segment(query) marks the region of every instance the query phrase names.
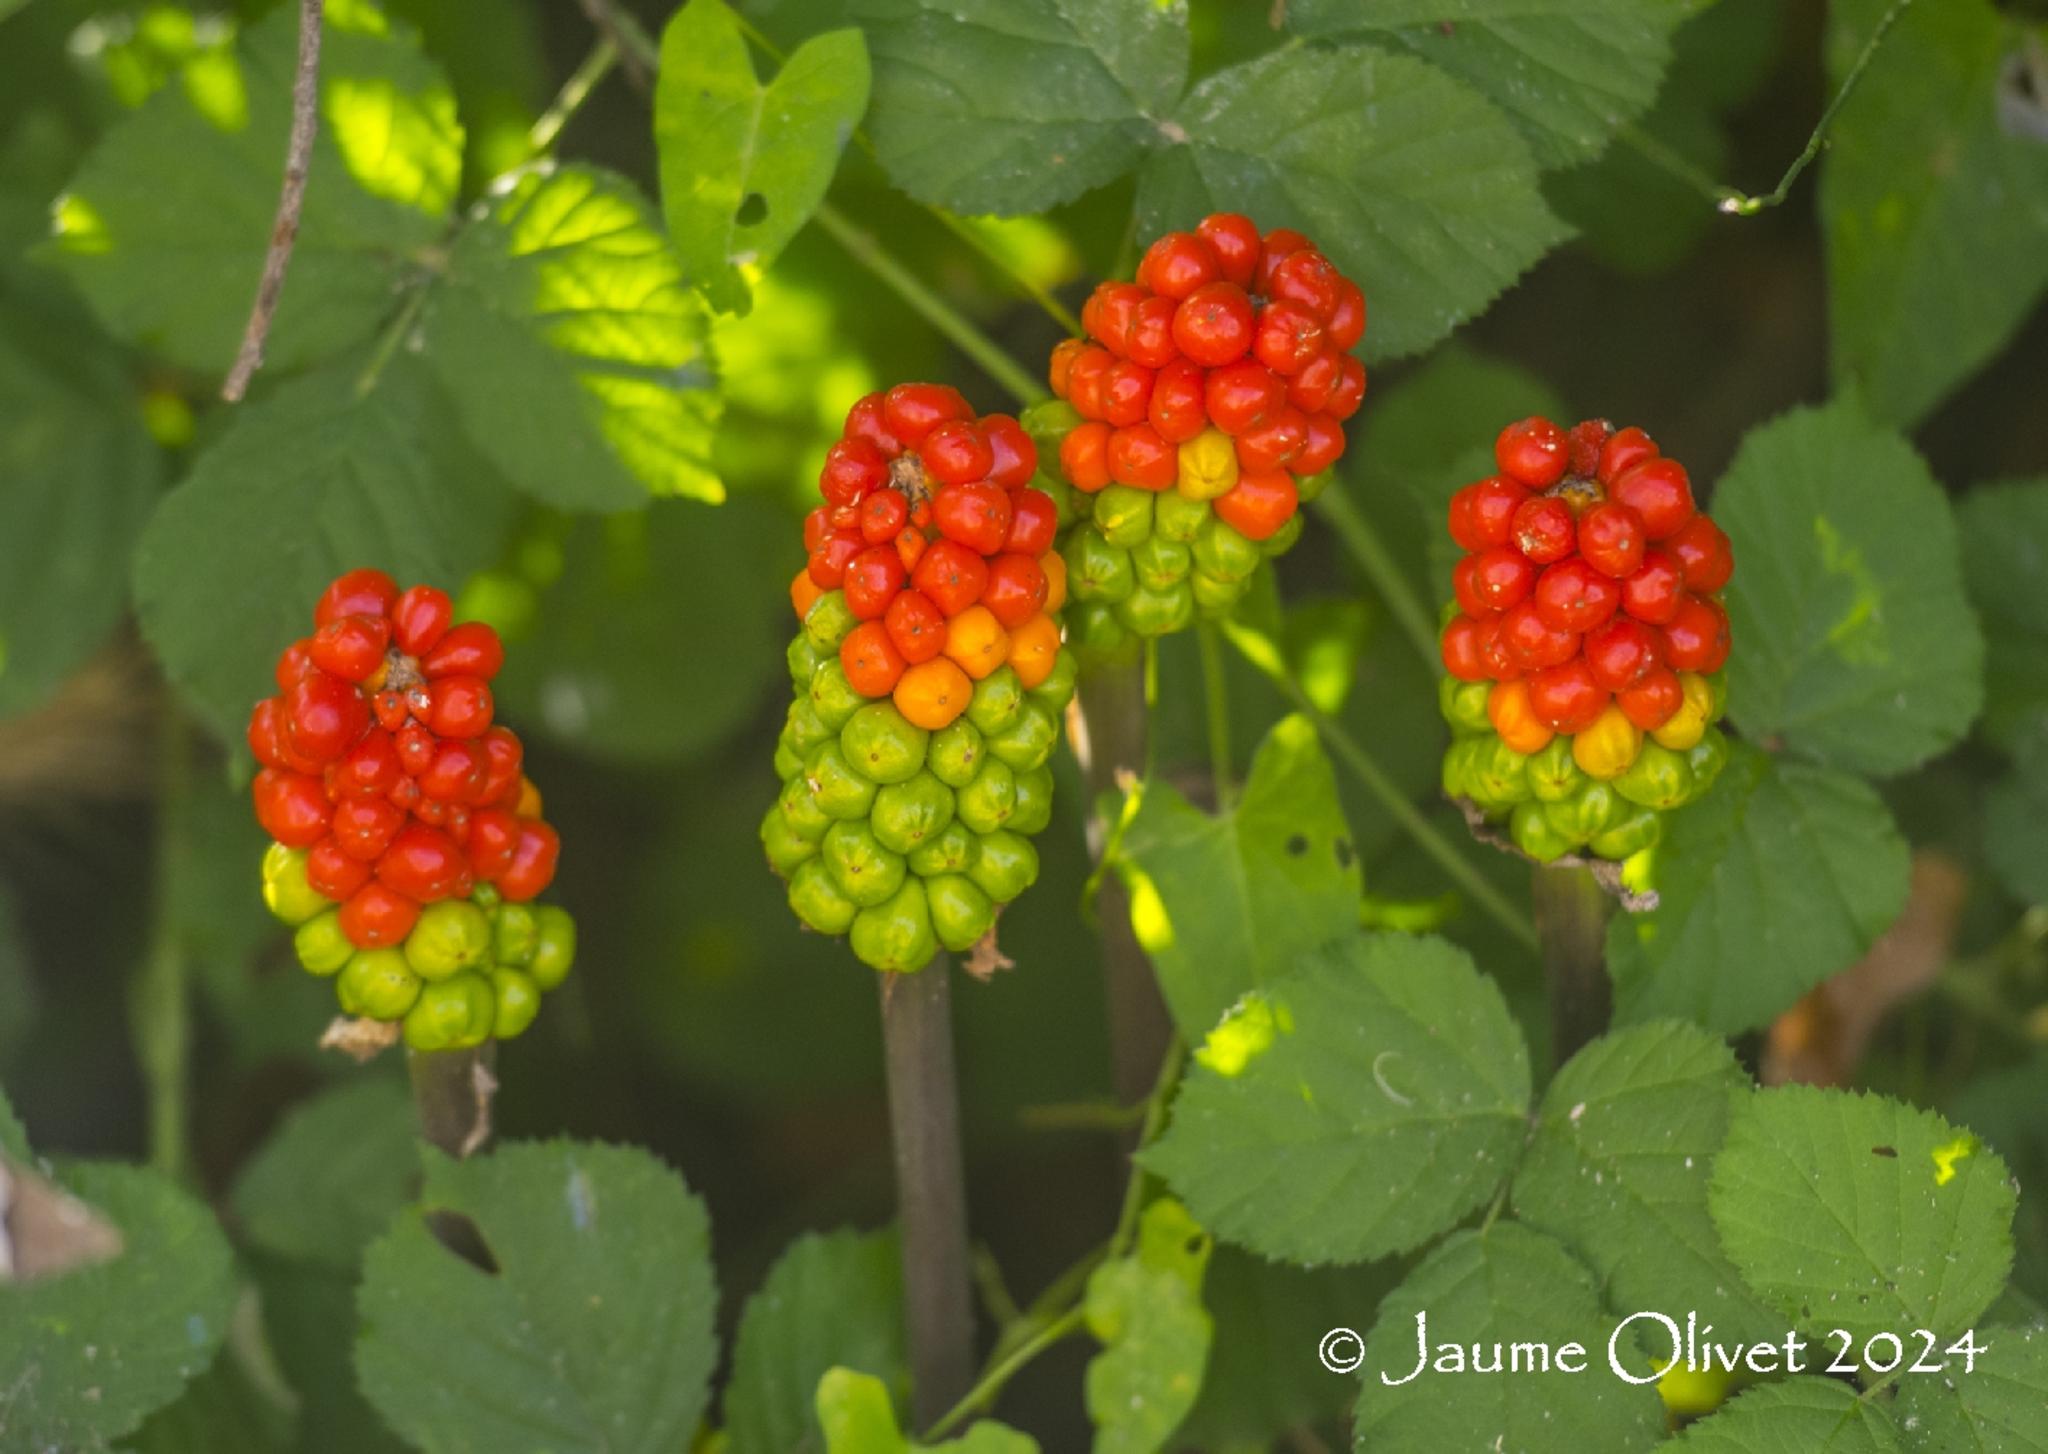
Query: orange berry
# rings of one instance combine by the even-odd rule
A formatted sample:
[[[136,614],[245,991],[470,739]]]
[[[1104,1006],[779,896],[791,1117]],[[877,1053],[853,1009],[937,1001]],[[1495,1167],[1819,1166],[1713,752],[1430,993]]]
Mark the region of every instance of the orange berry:
[[[1535,715],[1527,681],[1517,680],[1495,684],[1489,695],[1487,706],[1489,718],[1502,741],[1516,751],[1527,754],[1539,751],[1553,739],[1554,732]]]
[[[889,694],[905,670],[905,660],[891,639],[882,620],[874,620],[863,623],[852,630],[841,644],[841,664],[849,683],[865,697],[878,698]]]
[[[540,791],[530,778],[522,776],[519,781],[517,802],[514,810],[517,817],[524,819],[537,819],[542,816],[543,803]]]
[[[904,717],[916,726],[936,732],[949,725],[965,710],[972,698],[973,685],[965,672],[951,660],[941,656],[908,668],[894,686],[893,701]]]
[[[1061,645],[1061,629],[1049,614],[1039,613],[1011,631],[1008,662],[1025,688],[1035,688],[1050,675],[1055,665]]]
[[[790,600],[800,621],[806,617],[811,606],[824,592],[811,577],[807,567],[797,572],[790,585]]]
[[[1004,664],[1009,654],[1010,637],[986,606],[976,605],[959,612],[949,619],[947,641],[944,655],[956,663],[974,680],[981,680]]]
[[[1057,612],[1066,601],[1068,572],[1063,556],[1058,551],[1048,551],[1038,559],[1045,573],[1048,586],[1047,598],[1042,609],[1048,613]]]

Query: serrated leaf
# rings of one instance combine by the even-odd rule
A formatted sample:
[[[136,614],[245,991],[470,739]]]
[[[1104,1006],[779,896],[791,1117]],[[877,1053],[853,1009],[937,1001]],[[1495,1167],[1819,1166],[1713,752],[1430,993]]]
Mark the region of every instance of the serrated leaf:
[[[365,1392],[395,1430],[427,1454],[500,1454],[507,1449],[544,1447],[560,1454],[667,1454],[688,1444],[702,1412],[717,1355],[713,1327],[716,1309],[706,1212],[677,1175],[645,1151],[555,1140],[511,1145],[461,1163],[427,1152],[423,1201],[368,1250],[359,1298],[358,1378]],[[487,1273],[441,1246],[426,1223],[427,1211],[459,1212],[474,1223],[497,1269]]]
[[[2003,1289],[2012,1258],[2011,1224],[2017,1200],[2002,1159],[1935,1113],[1880,1097],[1802,1086],[1757,1091],[1737,1110],[1713,1172],[1708,1204],[1726,1252],[1754,1290],[1805,1329],[1846,1329],[1859,1341],[1870,1333],[1924,1328],[1944,1339],[1960,1331],[1987,1308]]]
[[[1356,925],[1362,878],[1336,793],[1333,771],[1310,722],[1297,714],[1277,723],[1255,753],[1244,790],[1231,812],[1217,817],[1201,812],[1164,781],[1147,784],[1119,845],[1115,866],[1129,887],[1133,931],[1152,960],[1165,998],[1184,1037],[1199,1040],[1241,995],[1288,971],[1302,953],[1349,933]]]
[[[226,1332],[235,1297],[231,1252],[211,1213],[166,1177],[144,1168],[86,1162],[60,1169],[61,1186],[106,1216],[119,1229],[124,1249],[113,1258],[30,1283],[0,1282],[0,1368],[5,1370],[0,1429],[9,1448],[95,1454],[139,1427],[150,1413],[176,1399],[188,1381],[208,1369]]]
[[[1905,906],[1909,877],[1909,851],[1879,797],[1863,782],[1840,772],[1777,759],[1737,741],[1719,781],[1700,800],[1672,814],[1643,878],[1662,900],[1651,912],[1615,916],[1607,933],[1607,963],[1614,987],[1617,1025],[1676,1015],[1729,1035],[1764,1024],[1815,984],[1856,961]]]
[[[1512,117],[1544,169],[1573,166],[1599,155],[1618,126],[1648,108],[1671,56],[1670,33],[1689,14],[1689,6],[1672,3],[1644,5],[1640,0],[1400,0],[1291,0],[1286,12],[1289,29],[1311,37],[1352,36],[1394,46],[1433,63],[1480,91]]]
[[[1421,352],[1484,307],[1566,234],[1537,189],[1535,161],[1511,122],[1493,105],[1429,64],[1364,45],[1283,50],[1229,68],[1201,81],[1175,109],[1171,121],[1181,135],[1152,158],[1139,181],[1138,212],[1142,236],[1189,225],[1215,209],[1247,212],[1266,226],[1299,226],[1366,291],[1373,313],[1362,352],[1380,360]]]
[[[1894,1421],[1878,1403],[1859,1397],[1854,1387],[1825,1378],[1804,1376],[1747,1390],[1709,1417],[1689,1426],[1672,1447],[1700,1454],[1885,1454],[1902,1448]]]
[[[1857,391],[1880,419],[1913,425],[2011,338],[2048,285],[2048,251],[2040,243],[2048,222],[2048,147],[2001,124],[2002,71],[2025,42],[2026,28],[1982,0],[1951,0],[1903,12],[1834,122],[1821,180],[1820,213],[1826,242],[1833,373],[1837,386]],[[1827,46],[1832,84],[1839,84],[1887,8],[1880,0],[1834,0]]]
[[[462,231],[449,255],[446,279],[429,296],[422,323],[426,352],[474,440],[510,481],[539,500],[574,510],[619,510],[642,504],[650,494],[718,501],[725,494],[709,460],[720,405],[708,343],[709,313],[684,278],[681,260],[631,182],[593,167],[573,166],[521,174]]]
[[[275,690],[270,668],[280,650],[310,629],[312,603],[343,569],[376,565],[406,584],[421,580],[448,589],[497,556],[510,501],[497,479],[469,448],[437,386],[412,358],[392,358],[376,388],[359,400],[356,365],[305,375],[238,409],[225,430],[157,509],[136,550],[134,588],[143,628],[171,679],[186,692],[218,735],[238,740],[254,702]]]
[[[712,515],[686,502],[657,502],[642,514],[578,522],[565,544],[563,576],[543,597],[536,628],[511,655],[495,685],[518,719],[577,750],[631,762],[669,761],[701,753],[754,717],[769,681],[781,675],[780,635],[789,610],[780,574],[760,566],[787,551],[787,515],[761,501],[736,500]],[[722,625],[692,646],[692,671],[648,671],[647,664],[674,652],[678,621],[716,619]]]
[[[1728,665],[1730,714],[1756,740],[1780,739],[1791,748],[1852,771],[1881,776],[1902,773],[1950,746],[1964,734],[1982,702],[1983,643],[1963,590],[1956,527],[1945,495],[1906,440],[1869,423],[1853,403],[1791,411],[1749,433],[1713,498],[1714,515],[1733,541],[1736,569],[1725,594],[1735,646]]]
[[[2002,482],[1970,490],[1957,509],[1965,579],[1986,637],[1984,733],[1999,744],[2010,748],[2019,738],[2048,725],[2048,621],[2042,618],[2041,603],[2048,590],[2048,479]]]
[[[1649,1447],[1663,1432],[1662,1406],[1653,1388],[1615,1378],[1605,1363],[1617,1320],[1602,1311],[1593,1278],[1557,1241],[1513,1222],[1497,1222],[1480,1231],[1460,1231],[1440,1245],[1386,1298],[1366,1343],[1360,1374],[1363,1386],[1355,1417],[1357,1454],[1442,1454],[1449,1450],[1516,1450],[1523,1454],[1561,1454]],[[1472,1344],[1507,1368],[1512,1344],[1544,1343],[1554,1351],[1578,1342],[1586,1362],[1577,1374],[1522,1364],[1519,1372],[1471,1373]],[[1465,1374],[1436,1372],[1434,1365],[1442,1344],[1464,1344]],[[1419,1316],[1426,1314],[1430,1367],[1400,1386],[1389,1386],[1417,1369]],[[1645,1363],[1628,1332],[1617,1347],[1626,1367]]]
[[[737,1333],[732,1376],[724,1394],[724,1423],[732,1454],[786,1454],[824,1450],[824,1434],[816,1415],[815,1397],[820,1378],[837,1365],[884,1379],[885,1385],[908,1391],[904,1350],[900,1254],[895,1234],[841,1232],[801,1237],[784,1252],[745,1307]]]
[[[354,1270],[362,1252],[407,1202],[420,1173],[412,1100],[402,1083],[392,1077],[367,1077],[346,1082],[293,1110],[238,1177],[231,1200],[247,1241],[268,1254],[320,1264],[346,1273]]]
[[[1527,1051],[1493,981],[1480,974],[1463,951],[1437,938],[1361,934],[1305,958],[1299,970],[1252,993],[1211,1033],[1180,1095],[1170,1129],[1141,1158],[1214,1234],[1272,1257],[1307,1264],[1362,1261],[1415,1246],[1485,1203],[1511,1168],[1522,1139],[1530,1091]]]
[[[961,1437],[933,1446],[912,1445],[899,1429],[889,1391],[879,1378],[844,1368],[832,1368],[821,1378],[816,1393],[816,1412],[825,1435],[825,1454],[1039,1454],[1039,1444],[1028,1436],[993,1421],[974,1422]]]
[[[663,35],[661,68],[655,96],[655,127],[664,214],[689,276],[706,289],[715,307],[728,312],[745,312],[750,293],[742,270],[765,269],[802,227],[825,196],[843,150],[867,106],[870,74],[866,45],[858,29],[839,30],[811,38],[791,53],[771,83],[760,84],[738,22],[724,0],[692,0],[675,13]]]
[[[1194,1404],[1201,1387],[1214,1327],[1202,1300],[1202,1281],[1213,1243],[1179,1203],[1163,1197],[1145,1208],[1137,1251],[1097,1267],[1088,1280],[1084,1302],[1087,1327],[1105,1349],[1090,1361],[1084,1377],[1085,1404],[1095,1428],[1094,1454],[1152,1454],[1165,1447]]]
[[[161,456],[142,425],[139,394],[123,357],[69,297],[26,274],[0,268],[0,416],[9,422],[0,440],[0,716],[34,707],[110,636],[126,604],[126,562],[162,484]]]
[[[224,372],[235,354],[270,241],[291,111],[297,12],[285,7],[247,30],[232,57],[211,55],[205,84],[166,86],[105,133],[60,201],[49,259],[70,275],[112,331],[182,365],[208,372]],[[371,335],[390,308],[394,284],[443,232],[461,171],[462,135],[447,82],[406,33],[392,28],[368,5],[330,12],[322,46],[320,124],[289,278],[265,352],[271,367],[287,370],[339,352]]]
[[[1981,1330],[1972,1337],[1981,1350],[1971,1371],[1965,1371],[1959,1358],[1944,1358],[1945,1371],[1938,1375],[1914,1375],[1901,1380],[1897,1409],[1906,1447],[1925,1454],[2035,1454],[2048,1448],[2048,1427],[2043,1427],[2042,1410],[2048,1408],[2048,1329],[1998,1326]]]
[[[1657,1021],[1597,1039],[1565,1064],[1546,1091],[1513,1190],[1513,1205],[1521,1220],[1560,1239],[1601,1278],[1609,1306],[1622,1310],[1683,1308],[1731,1339],[1769,1338],[1779,1322],[1747,1289],[1721,1249],[1706,1205],[1710,1166],[1724,1139],[1733,1102],[1751,1083],[1722,1039],[1681,1021]]]
[[[869,128],[882,164],[899,187],[925,201],[968,214],[1016,215],[1044,210],[1128,173],[1160,138],[1160,127],[1185,85],[1189,51],[1186,0],[1104,5],[1081,0],[860,0],[854,11],[862,19],[875,71]]]

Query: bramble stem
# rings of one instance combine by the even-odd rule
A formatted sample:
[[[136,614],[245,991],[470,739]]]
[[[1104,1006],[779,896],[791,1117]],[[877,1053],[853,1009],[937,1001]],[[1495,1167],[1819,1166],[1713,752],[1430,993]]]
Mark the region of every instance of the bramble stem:
[[[1311,506],[1331,527],[1420,656],[1434,671],[1440,659],[1436,629],[1428,610],[1371,522],[1355,507],[1341,481],[1333,482]]]
[[[190,735],[179,709],[167,699],[159,714],[157,822],[155,837],[154,898],[149,946],[130,994],[133,1044],[147,1090],[149,1162],[154,1169],[173,1178],[181,1177],[190,1162],[188,1065],[190,1034],[187,964],[174,893],[176,866],[183,854],[190,779]]]
[[[1583,867],[1537,866],[1533,872],[1532,899],[1551,1011],[1553,1066],[1559,1066],[1606,1029],[1611,1013],[1611,988],[1604,962],[1604,941],[1611,900],[1589,870]]]
[[[1229,813],[1235,798],[1235,789],[1228,688],[1219,633],[1213,622],[1203,621],[1198,628],[1198,642],[1203,684],[1208,743],[1216,813]]]
[[[913,1412],[918,1426],[937,1420],[958,1403],[974,1380],[975,1346],[969,1249],[950,1005],[950,962],[940,953],[918,973],[879,975],[886,1073],[901,1227],[906,1329],[911,1364]]]
[[[408,1072],[422,1139],[452,1158],[465,1159],[487,1145],[492,1132],[491,1109],[497,1087],[495,1072],[495,1041],[486,1041],[482,1046],[459,1050],[426,1051],[406,1050]]]
[[[312,152],[318,128],[318,74],[324,17],[324,0],[301,0],[297,57],[293,88],[293,112],[280,198],[256,296],[238,352],[221,390],[224,401],[239,402],[262,361],[264,350],[279,302],[291,254],[297,237]]]

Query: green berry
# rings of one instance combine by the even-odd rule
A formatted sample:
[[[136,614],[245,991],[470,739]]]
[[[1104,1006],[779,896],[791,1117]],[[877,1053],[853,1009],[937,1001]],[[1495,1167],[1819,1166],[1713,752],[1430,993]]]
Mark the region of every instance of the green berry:
[[[1120,651],[1129,639],[1129,633],[1116,616],[1113,607],[1102,601],[1078,600],[1066,613],[1068,644],[1096,661],[1107,658]]]
[[[1024,691],[1014,670],[1006,665],[993,672],[976,684],[965,716],[986,737],[1001,733],[1015,722],[1024,705]]]
[[[1334,479],[1334,470],[1326,469],[1312,475],[1297,478],[1296,483],[1298,498],[1301,504],[1305,505],[1312,502],[1326,490]]]
[[[1173,489],[1160,494],[1154,509],[1154,535],[1168,542],[1191,544],[1203,523],[1211,517],[1212,511],[1206,502],[1192,499]]]
[[[805,636],[821,657],[836,656],[843,640],[858,623],[842,592],[835,590],[823,594],[814,602],[805,617],[803,629]]]
[[[803,841],[817,842],[834,820],[818,806],[806,780],[800,773],[787,778],[777,800],[777,809],[783,816],[792,834]]]
[[[429,1051],[476,1047],[491,1036],[497,1000],[491,982],[480,973],[468,971],[422,987],[416,1001],[404,1017],[404,1035],[407,1045],[416,1050]]]
[[[820,745],[833,739],[836,732],[824,723],[808,698],[801,697],[792,702],[787,715],[787,732],[790,745],[800,753],[807,754]]]
[[[1052,712],[1041,705],[1027,701],[1010,728],[987,738],[987,749],[992,756],[1020,771],[1031,771],[1048,761],[1057,742],[1059,726]]]
[[[851,925],[859,907],[839,889],[835,880],[821,859],[813,859],[803,864],[791,875],[787,896],[789,905],[800,921],[817,932],[829,935],[843,934]]]
[[[539,907],[522,903],[511,903],[500,906],[493,918],[492,958],[500,964],[524,968],[530,963],[539,940]]]
[[[1097,529],[1108,544],[1128,550],[1146,540],[1152,534],[1155,496],[1153,492],[1131,486],[1111,484],[1096,494],[1091,515]]]
[[[574,964],[577,947],[577,929],[573,916],[559,906],[545,905],[536,910],[537,934],[530,962],[525,967],[540,990],[551,991],[561,984]]]
[[[985,756],[983,738],[979,729],[963,715],[933,735],[927,753],[927,764],[934,776],[950,787],[959,788],[972,781],[979,771]]]
[[[913,873],[930,878],[944,874],[965,872],[978,856],[979,838],[957,815],[955,820],[939,833],[912,851],[907,858],[907,865]]]
[[[981,771],[971,783],[958,790],[956,804],[959,821],[975,834],[987,834],[1005,826],[1014,812],[1016,804],[1016,780],[1014,770],[1004,761],[992,757],[984,763]]]
[[[335,986],[338,1001],[345,1013],[391,1022],[405,1016],[414,1006],[423,989],[423,983],[410,967],[402,951],[388,947],[355,952],[341,972]]]
[[[413,971],[426,980],[443,980],[463,970],[473,968],[485,959],[492,945],[493,927],[484,912],[465,900],[445,900],[426,906],[404,944],[404,954]]]
[[[835,656],[821,665],[809,680],[807,691],[808,699],[816,714],[828,729],[837,733],[867,700],[848,682],[839,659]]]
[[[1599,857],[1612,860],[1626,859],[1635,853],[1654,846],[1661,838],[1663,817],[1655,808],[1638,807],[1615,825],[1594,836],[1588,846],[1591,852]]]
[[[274,843],[266,850],[262,863],[262,889],[265,904],[277,918],[290,925],[301,924],[331,907],[331,901],[310,885],[307,876],[307,851]]]
[[[1141,587],[1156,592],[1168,592],[1187,576],[1192,566],[1192,553],[1187,545],[1153,535],[1132,549],[1133,568]]]
[[[823,840],[821,858],[841,891],[859,907],[878,905],[895,893],[907,873],[903,856],[884,848],[867,821],[835,823]]]
[[[1466,784],[1466,793],[1484,808],[1509,807],[1532,796],[1526,769],[1527,758],[1494,736],[1477,740],[1481,746],[1470,766]]]
[[[924,882],[912,875],[884,902],[861,909],[851,925],[850,941],[857,957],[879,971],[903,973],[921,969],[937,952],[938,942],[929,910]]]
[[[1541,802],[1542,810],[1551,826],[1574,844],[1583,844],[1620,821],[1629,809],[1610,783],[1588,778],[1583,780],[1577,791],[1567,798]]]
[[[509,1040],[524,1032],[537,1016],[541,1001],[541,990],[529,975],[517,970],[498,968],[489,972],[494,1001],[492,1032],[498,1040]]]
[[[946,949],[958,953],[970,949],[986,935],[995,922],[996,908],[989,896],[967,877],[959,874],[945,874],[926,880],[925,887],[930,915],[938,940]]]
[[[799,773],[803,766],[803,757],[788,740],[786,732],[777,742],[772,761],[773,770],[777,779],[785,781],[793,775]]]
[[[834,820],[850,820],[866,817],[874,805],[878,785],[848,762],[839,742],[835,739],[817,747],[805,762],[804,775],[813,800],[821,811]]]
[[[1062,552],[1068,568],[1070,592],[1075,601],[1114,603],[1127,597],[1135,587],[1136,579],[1130,552],[1106,541],[1097,529],[1079,529],[1070,534]]]
[[[341,928],[338,911],[331,908],[299,925],[293,936],[294,951],[301,965],[311,973],[324,976],[338,972],[355,953],[355,949]]]
[[[1191,586],[1184,580],[1162,591],[1141,586],[1117,606],[1118,617],[1130,629],[1142,636],[1163,636],[1185,629],[1194,619],[1194,599]]]
[[[1225,581],[1199,568],[1190,572],[1189,583],[1197,610],[1201,614],[1212,619],[1229,613],[1243,597],[1246,583],[1240,581]]]
[[[1226,581],[1243,581],[1250,577],[1263,559],[1256,544],[1212,513],[1199,529],[1193,542],[1193,552],[1196,565],[1215,578]]]
[[[1527,759],[1527,778],[1531,792],[1538,801],[1549,803],[1561,802],[1575,797],[1591,779],[1577,765],[1573,757],[1571,736],[1559,735]],[[1486,682],[1460,685],[1484,687]]]
[[[1058,711],[1062,711],[1074,695],[1080,666],[1074,651],[1063,650],[1056,656],[1052,670],[1038,686],[1030,689],[1030,697]]]
[[[891,702],[875,702],[858,710],[846,724],[839,741],[847,762],[876,784],[903,782],[916,774],[923,764],[930,733],[908,721]]]
[[[1304,515],[1298,510],[1263,541],[1257,543],[1261,554],[1269,559],[1276,558],[1291,549],[1299,540],[1304,530]]]
[[[1015,805],[1006,826],[1012,831],[1030,837],[1042,832],[1050,823],[1053,807],[1054,782],[1050,770],[1042,766],[1016,775]]]
[[[1035,881],[1039,868],[1037,852],[1028,839],[1007,830],[999,830],[981,836],[979,855],[967,873],[973,882],[998,903],[1006,903],[1018,896]]]
[[[1614,781],[1615,789],[1630,802],[1660,810],[1670,810],[1686,802],[1693,793],[1694,777],[1685,755],[1646,740],[1634,761]]]
[[[1567,853],[1573,845],[1572,840],[1554,827],[1546,815],[1545,806],[1530,799],[1519,804],[1510,816],[1510,834],[1520,850],[1539,862],[1549,862]]]
[[[792,640],[786,651],[786,660],[794,689],[801,692],[807,690],[817,669],[827,660],[836,660],[836,656],[828,656],[821,652],[801,630]]]
[[[1446,674],[1439,682],[1439,706],[1441,714],[1454,731],[1462,733],[1483,732],[1492,729],[1487,712],[1487,702],[1493,683],[1485,681],[1467,683]],[[1564,743],[1564,761],[1570,762],[1569,739],[1554,739]]]
[[[1727,738],[1718,728],[1709,726],[1700,741],[1686,753],[1687,762],[1693,775],[1695,787],[1690,801],[1696,799],[1710,788],[1727,763],[1729,752]]]
[[[760,836],[769,864],[777,874],[786,877],[801,863],[816,853],[818,843],[800,838],[791,830],[779,806],[771,806],[760,825]]]
[[[955,792],[927,770],[904,782],[883,787],[876,795],[868,823],[883,846],[896,853],[906,855],[942,831],[952,822],[955,811]]]

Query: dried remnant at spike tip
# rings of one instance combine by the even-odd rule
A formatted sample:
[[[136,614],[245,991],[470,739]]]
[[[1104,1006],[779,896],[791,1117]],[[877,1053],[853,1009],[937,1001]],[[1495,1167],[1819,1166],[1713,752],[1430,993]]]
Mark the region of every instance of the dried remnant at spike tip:
[[[294,951],[309,973],[335,976],[337,998],[345,1013],[366,1021],[402,1022],[406,1043],[423,1050],[461,1048],[521,1034],[574,961],[575,927],[565,910],[531,903],[554,878],[560,840],[543,818],[540,794],[524,773],[519,737],[495,721],[490,682],[504,661],[503,645],[488,624],[454,622],[452,602],[436,587],[401,590],[382,571],[356,570],[337,578],[315,606],[313,634],[286,648],[275,669],[279,693],[256,705],[247,742],[262,765],[253,786],[257,817],[275,841],[263,862],[263,894],[274,915],[294,927]]]
[[[1449,532],[1466,553],[1453,572],[1455,600],[1445,608],[1439,705],[1454,734],[1441,771],[1444,791],[1537,862],[1628,859],[1660,841],[1664,815],[1704,794],[1726,762],[1724,666],[1730,645],[1728,619],[1719,597],[1734,568],[1729,540],[1695,504],[1687,472],[1642,431],[1592,419],[1567,430],[1543,418],[1509,424],[1495,442],[1497,473],[1460,490],[1449,505]]]
[[[1344,424],[1364,398],[1366,372],[1352,353],[1367,324],[1364,294],[1300,234],[1281,228],[1264,234],[1239,214],[1214,214],[1191,232],[1166,233],[1149,247],[1132,282],[1105,282],[1081,311],[1086,337],[1066,340],[1053,351],[1049,382],[1062,403],[1042,406],[1026,419],[1057,459],[1065,554],[1072,586],[1074,639],[1085,651],[1109,652],[1132,633],[1153,637],[1181,630],[1197,617],[1226,616],[1243,597],[1261,560],[1287,551],[1302,531],[1299,506],[1324,488],[1346,444]]]
[[[1057,615],[1066,598],[1066,566],[1054,548],[1058,515],[1030,435],[1008,415],[976,416],[962,395],[940,385],[904,384],[856,402],[820,476],[822,503],[805,518],[806,564],[791,582],[791,600],[802,627],[787,652],[795,695],[774,758],[783,787],[760,829],[770,866],[788,880],[791,909],[813,931],[848,937],[857,956],[879,971],[915,972],[941,949],[972,956],[979,973],[1001,962],[992,937],[999,909],[1035,880],[1039,863],[1031,839],[1051,818],[1052,777],[1048,766],[1077,672]]]

